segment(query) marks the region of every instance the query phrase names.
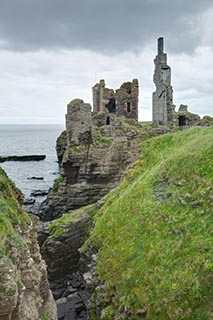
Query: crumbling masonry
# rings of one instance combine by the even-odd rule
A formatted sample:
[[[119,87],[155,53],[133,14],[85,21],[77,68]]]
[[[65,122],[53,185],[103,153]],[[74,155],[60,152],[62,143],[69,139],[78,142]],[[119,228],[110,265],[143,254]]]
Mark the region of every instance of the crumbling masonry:
[[[173,122],[173,114],[174,110],[173,99],[173,90],[171,84],[171,68],[167,64],[167,55],[164,51],[164,40],[162,37],[158,39],[158,54],[154,60],[155,66],[154,78],[153,79],[156,86],[156,90],[153,94],[153,125],[163,125],[167,126],[168,124]]]
[[[131,82],[126,82],[122,84],[120,88],[115,91],[111,89],[105,87],[105,82],[106,81],[102,80],[93,87],[93,113],[102,113],[106,114],[106,124],[110,121],[110,116],[107,116],[113,113],[117,116],[124,116],[125,118],[134,119],[138,121],[138,102],[139,88],[138,81],[139,80],[135,79]]]

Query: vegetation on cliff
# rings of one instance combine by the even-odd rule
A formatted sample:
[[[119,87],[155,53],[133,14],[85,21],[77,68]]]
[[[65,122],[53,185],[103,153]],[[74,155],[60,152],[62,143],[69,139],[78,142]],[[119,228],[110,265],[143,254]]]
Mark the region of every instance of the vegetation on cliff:
[[[212,295],[212,269],[211,232],[213,204],[213,175],[212,171],[213,129],[196,129],[162,136],[145,141],[141,146],[141,156],[119,187],[105,197],[105,204],[96,214],[96,224],[90,239],[99,250],[99,257],[97,265],[97,271],[100,279],[104,280],[106,287],[106,297],[108,306],[104,311],[103,319],[139,319],[143,318],[155,320],[180,319],[207,320],[213,316],[211,299]]]
[[[46,267],[41,258],[38,245],[36,240],[37,234],[37,218],[33,217],[31,219],[22,208],[23,197],[21,192],[15,186],[7,176],[5,172],[0,167],[0,319],[4,319],[19,320],[23,319],[27,320],[40,319],[44,319],[43,314],[49,315],[48,319],[56,320],[56,311],[54,302],[48,286]]]
[[[5,172],[0,168],[0,258],[1,258],[9,253],[9,248],[6,242],[7,238],[13,239],[21,247],[25,246],[20,236],[18,235],[17,230],[19,226],[25,227],[30,224],[30,219],[28,215],[24,212],[20,205],[19,201],[22,202],[22,195],[20,191],[15,187],[14,183],[9,180]]]

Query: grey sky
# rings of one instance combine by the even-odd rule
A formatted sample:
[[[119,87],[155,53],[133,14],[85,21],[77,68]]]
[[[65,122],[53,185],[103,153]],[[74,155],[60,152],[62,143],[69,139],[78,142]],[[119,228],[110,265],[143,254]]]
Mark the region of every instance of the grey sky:
[[[213,82],[213,69],[211,61],[213,60],[213,3],[209,0],[100,0],[0,0],[0,68],[1,72],[0,87],[0,123],[17,122],[21,123],[34,122],[63,122],[66,104],[75,97],[81,97],[91,103],[91,86],[103,76],[109,86],[118,87],[122,82],[138,77],[140,84],[140,118],[146,120],[151,119],[151,94],[154,89],[152,79],[156,40],[160,36],[164,36],[168,55],[168,62],[172,69],[172,74],[175,103],[189,103],[191,111],[201,114],[212,114]]]
[[[109,0],[105,1],[101,0],[33,0],[1,0],[0,21],[0,37],[5,43],[5,47],[14,50],[28,50],[65,48],[68,49],[88,49],[107,52],[140,49],[152,38],[162,34],[168,39],[169,45],[173,50],[184,51],[191,50],[195,48],[202,35],[195,32],[192,19],[199,19],[200,13],[212,5],[212,0]]]

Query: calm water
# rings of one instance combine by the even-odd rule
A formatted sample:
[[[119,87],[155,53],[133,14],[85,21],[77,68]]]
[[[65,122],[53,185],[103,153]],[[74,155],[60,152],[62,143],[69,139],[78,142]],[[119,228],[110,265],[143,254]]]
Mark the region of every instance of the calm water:
[[[42,161],[18,162],[10,162],[0,163],[0,165],[7,173],[10,178],[15,182],[16,186],[22,190],[26,198],[29,198],[32,190],[41,189],[49,189],[53,184],[58,172],[58,166],[55,148],[56,140],[60,133],[64,129],[63,125],[0,125],[0,156],[43,154],[46,155],[46,159]],[[44,180],[33,180],[27,179],[34,176],[44,177]]]

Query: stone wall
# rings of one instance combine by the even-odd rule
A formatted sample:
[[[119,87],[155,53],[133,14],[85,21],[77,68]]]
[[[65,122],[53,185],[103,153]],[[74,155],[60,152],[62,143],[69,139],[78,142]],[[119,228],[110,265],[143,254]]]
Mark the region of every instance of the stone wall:
[[[115,91],[111,89],[105,87],[105,82],[106,81],[102,80],[93,87],[93,113],[101,113],[108,114],[113,113],[119,116],[123,116],[127,118],[132,119],[138,120],[138,102],[139,88],[138,81],[139,80],[135,79],[131,82],[126,82],[122,84],[120,88]]]
[[[139,80],[135,79],[131,82],[127,82],[122,84],[120,88],[116,90],[116,92],[115,97],[117,106],[116,109],[116,114],[119,116],[123,116],[127,118],[138,120],[138,102],[139,88],[138,81]]]
[[[79,99],[72,100],[67,106],[66,123],[66,127],[68,139],[68,145],[71,147],[75,145],[75,146],[82,145],[89,145],[92,141],[92,127],[91,108],[90,104],[86,103]]]

